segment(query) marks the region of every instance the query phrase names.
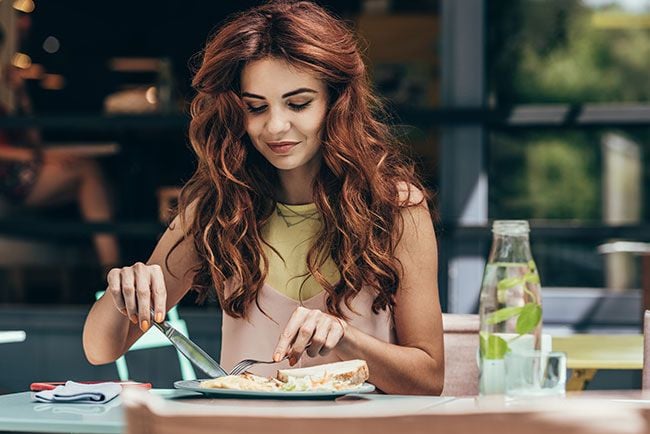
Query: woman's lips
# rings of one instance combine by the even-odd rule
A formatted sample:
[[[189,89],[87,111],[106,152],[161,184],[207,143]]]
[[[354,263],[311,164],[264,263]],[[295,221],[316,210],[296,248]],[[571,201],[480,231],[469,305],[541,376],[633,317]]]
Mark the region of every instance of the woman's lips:
[[[276,154],[286,154],[290,152],[294,147],[301,142],[267,142],[267,146]]]

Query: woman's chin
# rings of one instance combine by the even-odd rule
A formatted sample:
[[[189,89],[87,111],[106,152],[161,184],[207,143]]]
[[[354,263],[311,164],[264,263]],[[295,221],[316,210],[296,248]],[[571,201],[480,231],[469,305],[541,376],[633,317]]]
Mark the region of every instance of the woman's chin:
[[[273,159],[268,159],[269,163],[277,169],[284,171],[289,171],[297,168],[301,165],[294,160],[289,158],[271,158]]]

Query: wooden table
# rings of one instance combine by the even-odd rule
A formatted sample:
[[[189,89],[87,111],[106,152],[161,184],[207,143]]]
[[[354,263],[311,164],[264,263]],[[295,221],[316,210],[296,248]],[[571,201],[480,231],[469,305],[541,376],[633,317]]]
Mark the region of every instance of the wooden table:
[[[643,335],[611,335],[589,334],[577,334],[566,336],[553,336],[553,351],[565,352],[567,356],[567,368],[572,369],[572,373],[567,385],[567,391],[583,390],[587,382],[592,380],[598,369],[631,370],[641,370],[643,366]]]
[[[133,390],[136,395],[130,394],[124,396],[126,434],[169,434],[179,432],[186,434],[242,433],[253,434],[303,434],[307,433],[366,434],[400,433],[405,434],[439,434],[462,433],[500,434],[509,433],[544,434],[551,432],[578,434],[647,433],[650,402],[638,393],[603,396],[590,391],[565,397],[508,399],[501,396],[445,398],[435,397],[400,397],[380,395],[369,400],[350,400],[346,397],[334,401],[316,402],[297,401],[197,400],[169,402],[149,396],[144,392]]]

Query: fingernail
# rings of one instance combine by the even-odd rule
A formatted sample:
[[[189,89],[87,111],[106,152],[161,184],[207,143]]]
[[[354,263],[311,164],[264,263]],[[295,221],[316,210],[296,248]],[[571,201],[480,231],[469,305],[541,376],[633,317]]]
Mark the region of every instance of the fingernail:
[[[161,312],[157,312],[155,315],[155,321],[159,323],[163,321],[164,320],[164,316]]]
[[[290,366],[292,366],[296,364],[297,362],[297,358],[293,357],[291,357],[290,356],[289,361]]]
[[[281,359],[281,354],[278,352],[276,352],[275,354],[274,352],[273,359],[275,362],[279,362]]]
[[[143,331],[147,331],[149,328],[149,322],[147,320],[143,320],[141,324],[141,328]]]

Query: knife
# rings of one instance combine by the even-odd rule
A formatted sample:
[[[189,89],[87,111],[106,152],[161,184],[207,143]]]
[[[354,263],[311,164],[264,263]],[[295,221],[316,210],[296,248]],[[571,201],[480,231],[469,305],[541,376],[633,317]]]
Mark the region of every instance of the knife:
[[[202,371],[212,378],[227,376],[228,374],[224,369],[203,350],[197,345],[173,327],[166,321],[160,322],[152,321],[153,325],[165,335],[176,349],[181,353],[193,364]],[[155,316],[153,310],[151,310],[152,318]]]

